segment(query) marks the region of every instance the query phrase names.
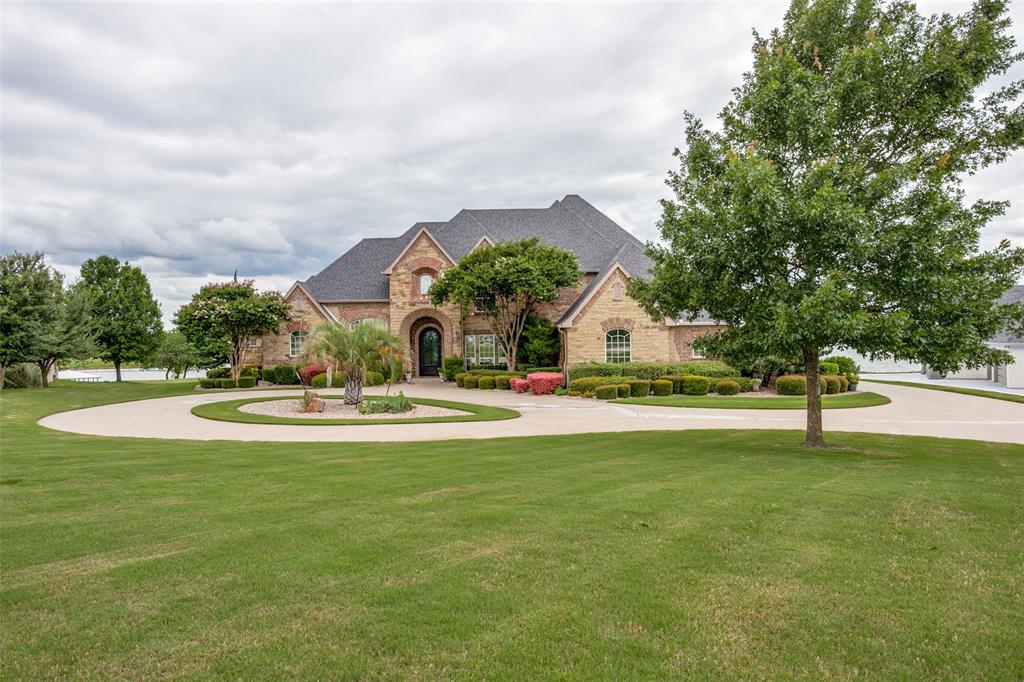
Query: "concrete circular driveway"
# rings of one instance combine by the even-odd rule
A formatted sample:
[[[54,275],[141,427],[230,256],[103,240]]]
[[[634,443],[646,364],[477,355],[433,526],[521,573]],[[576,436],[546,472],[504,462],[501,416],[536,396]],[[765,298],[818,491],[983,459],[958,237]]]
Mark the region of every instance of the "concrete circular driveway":
[[[467,391],[431,380],[401,387],[407,395],[509,407],[521,411],[522,417],[506,421],[432,424],[320,426],[247,424],[215,421],[193,416],[190,411],[197,404],[227,400],[297,394],[295,390],[203,393],[100,406],[55,414],[41,419],[39,424],[51,429],[91,435],[171,439],[316,442],[444,440],[646,430],[729,429],[804,429],[805,418],[803,410],[701,409],[621,405],[588,400],[497,391]],[[1024,404],[916,388],[862,382],[861,388],[889,396],[893,402],[884,406],[824,410],[825,431],[851,431],[963,438],[1024,444]],[[371,389],[368,394],[384,393],[379,389]]]

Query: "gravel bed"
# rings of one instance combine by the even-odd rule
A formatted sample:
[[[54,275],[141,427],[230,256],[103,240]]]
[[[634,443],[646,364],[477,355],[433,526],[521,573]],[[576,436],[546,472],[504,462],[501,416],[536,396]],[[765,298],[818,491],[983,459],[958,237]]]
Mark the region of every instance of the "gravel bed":
[[[470,412],[429,405],[415,404],[411,411],[399,413],[380,413],[365,415],[360,413],[355,405],[345,405],[341,399],[327,399],[324,411],[316,413],[301,413],[301,400],[297,399],[270,400],[243,404],[238,409],[243,412],[267,416],[277,417],[311,419],[362,419],[366,420],[385,419],[427,418],[470,415]]]

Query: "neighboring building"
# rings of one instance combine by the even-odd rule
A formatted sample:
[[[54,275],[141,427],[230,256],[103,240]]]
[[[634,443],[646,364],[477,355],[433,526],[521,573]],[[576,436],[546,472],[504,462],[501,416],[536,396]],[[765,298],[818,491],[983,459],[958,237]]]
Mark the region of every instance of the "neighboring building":
[[[417,375],[436,375],[443,356],[461,356],[471,365],[503,362],[503,354],[485,317],[451,304],[433,307],[426,292],[436,278],[468,253],[480,246],[533,237],[576,254],[583,275],[574,287],[563,289],[557,301],[540,306],[539,312],[557,325],[561,338],[563,363],[569,365],[586,361],[674,361],[694,358],[692,340],[718,327],[706,318],[692,321],[652,320],[626,292],[625,284],[632,276],[647,276],[652,264],[641,242],[578,195],[568,195],[545,209],[462,210],[446,222],[417,223],[397,237],[364,239],[314,277],[294,284],[285,296],[292,307],[292,320],[278,331],[253,340],[248,362],[267,365],[294,362],[313,326],[325,320],[351,324],[369,320],[385,326],[410,348],[411,371]]]
[[[986,342],[990,347],[1006,350],[1013,358],[1013,363],[969,369],[946,375],[941,375],[924,366],[923,371],[929,378],[970,379],[988,380],[1008,388],[1024,389],[1024,338],[1005,330]],[[1016,285],[1007,290],[1000,299],[999,303],[1024,303],[1024,285]]]

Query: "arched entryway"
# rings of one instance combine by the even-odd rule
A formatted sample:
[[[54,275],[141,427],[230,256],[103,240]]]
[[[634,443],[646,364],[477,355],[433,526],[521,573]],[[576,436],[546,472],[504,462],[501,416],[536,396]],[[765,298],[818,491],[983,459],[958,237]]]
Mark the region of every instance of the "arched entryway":
[[[442,354],[442,337],[440,329],[435,325],[423,325],[418,334],[417,344],[418,352],[418,375],[423,376],[439,376]]]

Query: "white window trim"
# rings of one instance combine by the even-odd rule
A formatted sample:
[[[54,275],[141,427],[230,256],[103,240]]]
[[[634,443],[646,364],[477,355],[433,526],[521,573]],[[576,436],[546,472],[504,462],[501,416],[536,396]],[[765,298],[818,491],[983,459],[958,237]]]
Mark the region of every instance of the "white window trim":
[[[418,284],[418,288],[420,295],[425,296],[429,295],[429,288],[436,280],[436,276],[429,272],[424,272],[419,275]],[[429,283],[427,286],[427,291],[424,291],[424,283],[425,279],[429,279]]]
[[[289,357],[297,357],[301,355],[301,349],[309,337],[309,332],[302,330],[295,330],[289,336]],[[299,344],[299,351],[295,352],[295,341],[296,335],[302,335],[302,340]]]
[[[632,358],[631,349],[631,331],[624,329],[612,329],[605,332],[605,362],[618,364],[620,363],[631,362]],[[624,347],[609,347],[609,342],[612,334],[618,332],[624,332],[626,341]],[[625,359],[612,359],[612,353],[616,353],[621,355],[623,351],[625,354]],[[621,335],[617,338],[623,338]]]

